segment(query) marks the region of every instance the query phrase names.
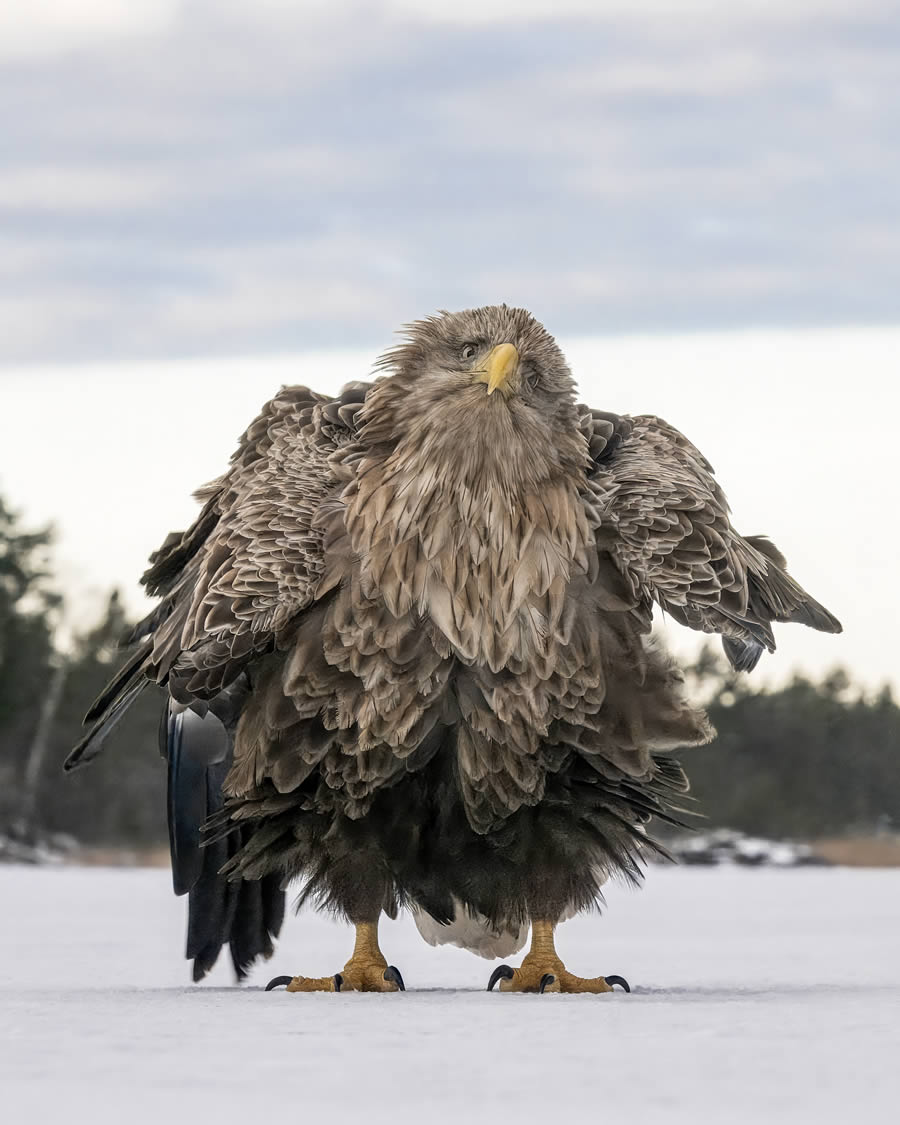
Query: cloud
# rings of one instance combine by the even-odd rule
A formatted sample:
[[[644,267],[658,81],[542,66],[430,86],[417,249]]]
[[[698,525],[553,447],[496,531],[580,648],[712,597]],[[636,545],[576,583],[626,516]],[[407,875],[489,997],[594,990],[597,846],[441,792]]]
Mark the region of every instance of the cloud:
[[[47,211],[65,213],[85,211],[106,212],[123,208],[139,208],[159,203],[165,194],[167,177],[164,169],[156,168],[85,167],[52,165],[13,167],[0,178],[0,212],[7,210]]]
[[[732,0],[727,5],[718,0],[456,0],[451,4],[436,0],[388,0],[387,9],[415,19],[442,24],[481,25],[495,23],[546,22],[564,19],[578,19],[591,22],[628,22],[640,25],[652,35],[655,28],[677,26],[695,34],[698,23],[737,26],[782,26],[843,17],[847,11],[845,0],[786,0],[782,3],[774,3],[770,0]],[[857,0],[854,15],[883,14],[889,11],[892,0]],[[277,7],[292,7],[289,0]]]
[[[0,5],[0,58],[31,58],[60,54],[129,37],[159,34],[173,27],[182,6],[181,0],[28,0],[27,4]]]
[[[881,0],[862,0],[852,8],[826,0],[718,4],[571,0],[429,4],[416,0],[337,4],[261,0],[81,1],[59,2],[29,5],[14,29],[0,21],[0,67],[5,89],[0,204],[5,263],[0,262],[0,363],[154,356],[369,344],[403,321],[438,307],[508,299],[534,306],[565,332],[659,330],[737,325],[896,320],[895,232],[900,218],[900,14]]]

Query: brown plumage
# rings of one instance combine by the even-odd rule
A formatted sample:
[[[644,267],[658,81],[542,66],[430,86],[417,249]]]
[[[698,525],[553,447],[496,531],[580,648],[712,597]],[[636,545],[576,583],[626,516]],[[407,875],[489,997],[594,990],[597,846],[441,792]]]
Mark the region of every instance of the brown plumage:
[[[226,474],[197,493],[204,506],[193,528],[167,539],[142,580],[161,603],[136,631],[137,653],[87,716],[97,726],[70,756],[69,768],[89,759],[142,682],[165,684],[174,709],[212,710],[230,731],[233,755],[217,829],[243,833],[225,869],[231,879],[300,878],[308,894],[359,922],[404,903],[446,927],[463,914],[494,933],[517,932],[529,918],[553,918],[592,904],[611,871],[636,876],[640,854],[653,846],[639,828],[688,788],[681,768],[663,752],[713,737],[706,716],[683,698],[680,673],[649,639],[653,603],[692,629],[720,633],[735,667],[752,668],[763,649],[774,649],[773,622],[796,621],[830,633],[841,626],[786,573],[784,559],[767,539],[740,537],[707,461],[678,431],[656,417],[617,417],[575,403],[572,376],[553,338],[524,310],[502,306],[445,314],[411,325],[404,342],[380,360],[381,379],[350,386],[335,400],[296,386],[282,389],[246,432]]]

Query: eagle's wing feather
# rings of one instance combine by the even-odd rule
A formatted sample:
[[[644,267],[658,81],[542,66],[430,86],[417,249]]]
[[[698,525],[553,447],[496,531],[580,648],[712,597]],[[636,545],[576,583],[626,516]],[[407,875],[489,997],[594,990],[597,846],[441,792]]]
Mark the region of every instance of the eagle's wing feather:
[[[357,382],[332,399],[301,387],[285,387],[265,407],[243,436],[226,473],[196,493],[205,504],[193,525],[186,532],[170,534],[153,557],[142,581],[150,594],[162,596],[156,608],[134,630],[130,639],[141,643],[135,655],[92,705],[84,721],[96,724],[67,759],[68,770],[95,757],[105,736],[135,696],[138,685],[151,680],[167,686],[171,695],[181,703],[213,699],[233,682],[252,658],[272,648],[281,629],[313,601],[324,563],[323,532],[315,521],[321,506],[340,485],[329,461],[335,452],[355,437],[355,418],[369,385]]]
[[[785,559],[767,538],[740,535],[732,525],[727,501],[708,461],[682,433],[655,416],[619,417],[581,408],[581,421],[591,454],[586,503],[596,528],[598,547],[609,554],[639,599],[651,599],[678,621],[694,629],[723,635],[726,654],[737,669],[753,668],[763,649],[775,650],[772,622],[799,622],[824,632],[840,632],[841,624],[787,573]]]

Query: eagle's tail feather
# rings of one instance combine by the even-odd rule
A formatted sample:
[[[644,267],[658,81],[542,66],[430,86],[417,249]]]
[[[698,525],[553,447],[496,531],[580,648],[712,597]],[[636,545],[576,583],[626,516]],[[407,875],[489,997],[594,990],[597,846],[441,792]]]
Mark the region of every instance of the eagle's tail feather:
[[[228,944],[237,978],[242,980],[256,957],[270,957],[285,914],[285,896],[277,876],[268,876],[258,881],[230,881],[219,871],[247,840],[253,828],[245,827],[229,836],[205,842],[201,831],[208,818],[223,809],[223,785],[231,760],[231,740],[225,727],[211,712],[202,717],[189,710],[165,716],[164,751],[168,761],[168,817],[174,891],[179,895],[188,894],[188,927],[186,956],[193,961],[193,980],[200,981],[213,967],[223,946]]]
[[[257,881],[230,881],[217,870],[242,844],[236,833],[203,849],[205,863],[200,875],[188,892],[188,929],[185,957],[193,961],[192,974],[194,982],[202,980],[216,963],[223,946],[227,945],[237,979],[242,981],[257,957],[269,958],[274,950],[274,940],[280,930],[285,910],[285,895],[277,876],[269,875]]]
[[[438,922],[424,910],[417,907],[413,907],[413,917],[420,934],[429,945],[436,946],[446,944],[453,945],[488,959],[511,956],[521,950],[526,942],[529,928],[527,923],[508,929],[495,927],[486,917],[471,914],[459,902],[455,900],[455,916],[447,925]]]

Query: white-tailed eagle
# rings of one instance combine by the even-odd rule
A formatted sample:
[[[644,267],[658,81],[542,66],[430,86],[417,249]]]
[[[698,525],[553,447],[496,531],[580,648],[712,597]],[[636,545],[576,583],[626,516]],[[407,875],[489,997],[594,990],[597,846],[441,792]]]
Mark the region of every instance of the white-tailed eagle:
[[[680,672],[649,637],[654,602],[684,626],[721,635],[731,664],[746,671],[774,644],[773,622],[793,622],[836,633],[840,623],[795,582],[771,541],[739,535],[708,462],[684,436],[658,417],[621,417],[577,404],[571,372],[556,342],[527,311],[500,305],[438,316],[411,325],[403,342],[380,359],[381,378],[349,386],[335,399],[298,386],[284,387],[246,431],[226,473],[197,493],[204,507],[191,529],[168,537],[142,580],[159,605],[135,631],[136,651],[87,715],[95,726],[67,760],[69,769],[91,758],[134,697],[150,682],[164,686],[169,696],[163,743],[169,762],[169,814],[176,890],[191,893],[188,953],[200,978],[228,943],[239,975],[257,955],[270,953],[282,918],[286,883],[299,880],[303,897],[338,912],[357,927],[356,949],[342,971],[326,978],[280,978],[292,991],[402,988],[402,979],[377,948],[377,920],[409,906],[427,940],[456,942],[490,957],[516,952],[532,927],[532,947],[519,970],[503,966],[494,973],[503,988],[606,992],[618,978],[573,976],[554,952],[553,929],[558,920],[593,904],[610,874],[638,878],[641,857],[657,847],[642,829],[650,817],[671,818],[688,781],[668,750],[707,742],[713,734],[704,712],[685,700]]]

